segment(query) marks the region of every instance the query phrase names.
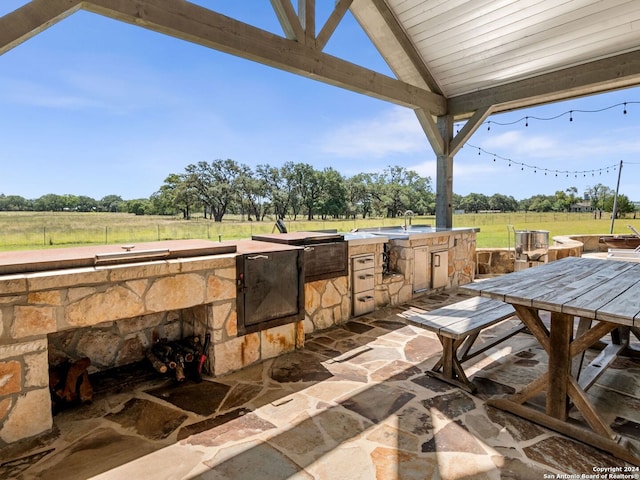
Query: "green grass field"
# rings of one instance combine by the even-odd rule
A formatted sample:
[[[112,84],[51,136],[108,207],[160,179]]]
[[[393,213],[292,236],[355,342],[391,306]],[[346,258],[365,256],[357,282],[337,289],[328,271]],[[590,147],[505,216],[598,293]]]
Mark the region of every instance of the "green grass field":
[[[253,234],[273,233],[275,219],[270,218],[262,222],[249,222],[232,216],[219,223],[200,218],[188,221],[174,217],[150,216],[137,216],[129,214],[102,213],[0,212],[0,250],[12,250],[61,247],[76,245],[109,244],[176,239],[192,239],[229,240],[250,238]],[[509,240],[509,224],[518,230],[549,230],[550,236],[572,234],[608,234],[611,226],[610,215],[604,214],[601,219],[594,219],[593,214],[565,213],[513,213],[495,214],[454,214],[454,227],[479,227],[477,247],[507,247]],[[393,219],[385,218],[315,221],[298,220],[286,222],[289,232],[334,229],[340,232],[347,232],[355,228],[402,225],[404,221],[402,217]],[[630,224],[640,230],[640,219],[622,219],[615,220],[614,233],[632,233],[626,226]],[[413,224],[435,224],[435,217],[413,217]]]

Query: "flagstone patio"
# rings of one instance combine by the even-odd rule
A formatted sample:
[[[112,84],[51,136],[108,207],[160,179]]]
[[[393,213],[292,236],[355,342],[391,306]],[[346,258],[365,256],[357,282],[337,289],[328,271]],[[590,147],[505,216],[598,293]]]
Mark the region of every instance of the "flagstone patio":
[[[92,404],[59,413],[54,417],[55,431],[35,445],[18,445],[0,459],[0,478],[33,479],[278,479],[533,479],[551,478],[544,475],[572,474],[587,475],[631,466],[609,455],[517,417],[484,405],[485,398],[515,391],[546,369],[546,355],[533,337],[523,332],[464,365],[479,389],[475,396],[425,375],[438,359],[441,345],[433,334],[405,324],[402,314],[409,309],[429,310],[467,298],[459,292],[430,294],[400,306],[386,308],[308,337],[304,349],[219,378],[206,378],[202,383],[180,383],[157,377],[97,394]],[[620,358],[588,393],[617,431],[640,446],[640,361]],[[509,320],[496,328],[507,328],[518,320]],[[497,331],[487,330],[484,337],[494,335]]]

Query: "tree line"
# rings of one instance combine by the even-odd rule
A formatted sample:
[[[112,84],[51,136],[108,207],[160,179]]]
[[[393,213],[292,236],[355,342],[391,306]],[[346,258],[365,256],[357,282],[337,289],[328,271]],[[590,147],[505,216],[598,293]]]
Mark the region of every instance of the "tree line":
[[[169,174],[157,191],[148,198],[124,200],[119,195],[109,195],[98,200],[85,196],[48,194],[32,200],[17,196],[0,194],[0,211],[42,211],[123,212],[141,215],[180,215],[187,220],[196,214],[220,223],[226,215],[240,215],[254,221],[263,221],[266,216],[294,220],[302,216],[308,220],[336,218],[398,217],[408,209],[418,214],[434,215],[436,202],[431,177],[422,177],[414,171],[397,166],[390,166],[378,173],[360,173],[348,178],[331,167],[319,170],[308,164],[289,162],[280,167],[262,164],[253,168],[230,159],[188,164],[184,172]],[[453,194],[453,209],[467,212],[498,211],[571,212],[579,203],[588,204],[593,210],[612,211],[615,191],[598,183],[579,195],[576,186],[557,192],[553,195],[538,195],[522,200],[500,194],[488,195],[473,193],[464,196]],[[636,206],[624,195],[619,195],[617,208],[620,213],[634,212]]]
[[[494,211],[511,212],[518,211],[541,212],[560,212],[583,211],[588,207],[593,211],[613,212],[615,191],[608,187],[600,184],[588,187],[583,194],[579,195],[576,187],[570,187],[565,190],[556,191],[554,195],[544,195],[540,194],[518,201],[512,197],[499,194],[488,196],[483,194],[473,193],[466,196],[454,195],[454,208],[468,212]],[[637,209],[634,204],[625,194],[618,194],[616,209],[619,214],[633,213]]]

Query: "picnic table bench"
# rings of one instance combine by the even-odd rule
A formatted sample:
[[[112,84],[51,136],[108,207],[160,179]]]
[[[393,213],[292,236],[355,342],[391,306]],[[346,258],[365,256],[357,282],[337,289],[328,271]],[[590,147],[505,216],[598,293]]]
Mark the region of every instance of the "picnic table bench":
[[[420,312],[413,310],[404,311],[402,315],[409,324],[434,332],[442,345],[443,350],[441,358],[427,374],[473,393],[476,389],[467,377],[461,364],[511,337],[525,329],[524,325],[520,324],[488,342],[471,351],[473,346],[482,330],[516,315],[514,307],[501,301],[483,297],[472,297],[465,300],[427,312]]]

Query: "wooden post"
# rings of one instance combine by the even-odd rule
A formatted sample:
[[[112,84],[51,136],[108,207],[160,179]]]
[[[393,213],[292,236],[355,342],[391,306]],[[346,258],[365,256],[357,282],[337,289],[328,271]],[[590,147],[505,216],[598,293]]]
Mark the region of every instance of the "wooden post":
[[[573,331],[573,316],[567,314],[551,312],[551,322],[549,352],[549,374],[546,401],[546,413],[552,417],[563,421],[567,420],[569,399],[568,394],[568,387],[571,365],[570,343]]]

